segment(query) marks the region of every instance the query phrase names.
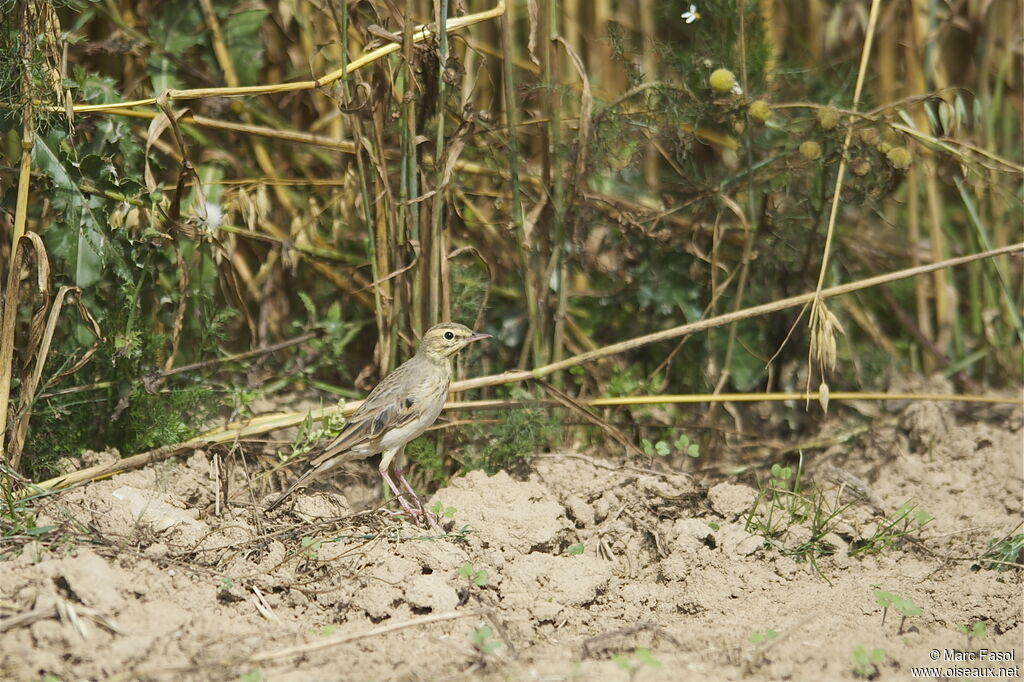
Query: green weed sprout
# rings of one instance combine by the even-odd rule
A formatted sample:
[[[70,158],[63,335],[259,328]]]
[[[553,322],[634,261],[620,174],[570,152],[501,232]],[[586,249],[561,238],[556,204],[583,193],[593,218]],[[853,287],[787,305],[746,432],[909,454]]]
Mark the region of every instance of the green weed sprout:
[[[316,560],[318,557],[318,553],[323,541],[307,536],[301,539],[302,555],[309,560]]]
[[[762,537],[766,546],[772,546],[785,555],[791,556],[800,561],[808,561],[818,574],[822,575],[816,564],[818,557],[833,555],[837,548],[824,538],[834,532],[846,507],[840,503],[839,498],[829,501],[824,492],[812,486],[804,490],[802,459],[796,468],[776,463],[772,465],[767,485],[759,493],[746,517],[745,527],[747,531]],[[794,528],[802,528],[798,542],[786,542]]]
[[[894,546],[904,538],[923,529],[935,517],[926,511],[920,510],[906,501],[894,512],[879,523],[871,537],[865,540],[863,544],[855,549],[853,553],[877,553]]]
[[[877,590],[873,593],[877,602],[883,609],[883,613],[882,624],[884,625],[885,619],[889,608],[891,607],[901,614],[901,621],[897,634],[902,634],[905,622],[908,617],[919,616],[924,611],[910,600],[885,591]]]
[[[882,663],[885,659],[886,655],[884,650],[879,648],[874,648],[869,652],[862,646],[857,646],[852,653],[854,668],[854,675],[865,679],[873,677],[878,674],[878,665]]]
[[[970,649],[974,638],[982,638],[987,636],[987,625],[982,621],[977,621],[972,625],[966,624],[962,624],[957,627],[957,631],[967,636],[967,643],[964,649]]]
[[[698,458],[700,455],[699,443],[693,442],[686,434],[682,434],[670,444],[668,441],[662,440],[652,441],[646,438],[641,439],[641,449],[647,456],[653,459],[656,456],[665,457],[675,451],[692,458]]]
[[[485,624],[476,629],[471,635],[470,639],[475,649],[484,655],[490,654],[497,650],[501,645],[499,641],[493,638],[493,631],[491,627]]]
[[[467,562],[460,567],[459,572],[460,577],[466,578],[473,584],[479,587],[485,587],[488,583],[488,575],[485,569],[475,570],[472,564]]]
[[[991,541],[984,557],[987,561],[987,567],[999,571],[1004,571],[1014,566],[1018,566],[1024,562],[1024,533],[1019,533],[1014,535]]]
[[[446,507],[439,501],[435,501],[431,508],[431,512],[440,519],[453,519],[458,509],[451,506]]]
[[[632,680],[636,675],[642,668],[647,667],[654,669],[660,668],[662,664],[660,660],[653,656],[649,650],[641,647],[634,650],[632,657],[625,654],[619,654],[612,657],[616,665],[628,673]]]
[[[769,642],[777,638],[779,633],[774,630],[770,629],[763,632],[756,631],[751,633],[750,637],[750,641],[755,644],[761,644]]]

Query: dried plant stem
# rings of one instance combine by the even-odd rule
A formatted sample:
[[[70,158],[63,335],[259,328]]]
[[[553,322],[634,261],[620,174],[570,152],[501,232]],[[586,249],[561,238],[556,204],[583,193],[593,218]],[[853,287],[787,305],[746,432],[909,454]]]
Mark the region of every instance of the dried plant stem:
[[[403,102],[400,112],[400,145],[401,149],[400,172],[400,202],[398,207],[399,219],[396,228],[396,243],[404,243],[408,240],[418,243],[420,212],[420,201],[410,201],[420,195],[417,163],[416,128],[416,106],[418,85],[415,78],[413,28],[408,24],[403,34],[403,61],[400,77]],[[410,287],[404,293],[409,318],[406,322],[415,336],[420,336],[425,331],[421,306],[412,302],[422,301],[422,268],[415,268],[412,273]],[[412,17],[413,0],[406,0],[406,17]],[[397,356],[397,342],[391,345]],[[397,341],[397,329],[394,341]]]
[[[162,461],[190,450],[228,443],[299,425],[309,417],[316,421],[336,414],[339,408],[326,408],[312,413],[302,412],[275,414],[226,425],[220,429],[182,443],[162,447],[107,464],[90,467],[34,484],[30,487],[37,492],[61,489],[90,481],[95,481]],[[768,393],[664,394],[594,398],[577,402],[590,407],[602,407],[670,404],[705,404],[801,401],[821,400],[820,393],[778,392]],[[1024,405],[1023,398],[993,395],[863,392],[834,391],[829,394],[830,401],[925,401],[981,404]],[[540,404],[565,406],[564,402],[556,399],[519,401],[494,399],[469,401],[449,401],[445,406],[445,411],[514,409],[528,407]],[[353,401],[345,404],[341,412],[347,416],[357,410],[362,401]],[[445,428],[451,424],[439,424],[432,428]]]
[[[607,346],[531,370],[517,370],[453,383],[451,392],[456,392],[541,378],[558,371],[654,343],[773,312],[806,305],[818,296],[825,298],[844,294],[931,272],[935,269],[954,267],[988,258],[1024,252],[1024,242],[997,249],[903,270],[796,296],[645,335]],[[303,414],[269,415],[251,419],[242,424],[233,424],[182,443],[163,447],[106,465],[85,469],[38,483],[35,487],[47,490],[55,489],[141,467],[191,449],[206,447],[212,444],[227,443],[300,424],[308,415]],[[731,395],[701,396],[680,396],[679,402],[739,402],[739,398]],[[340,410],[345,416],[355,411],[360,403],[354,400],[341,407],[325,408],[312,416],[316,420],[335,414]],[[784,399],[821,399],[818,393],[807,392],[786,394]],[[833,392],[830,399],[858,399],[869,394]],[[608,405],[606,398],[588,403],[594,406]],[[750,394],[750,400],[764,399],[766,394]],[[655,401],[668,397],[655,396],[647,399]],[[930,399],[957,399],[938,396]],[[642,396],[627,399],[643,400]],[[893,394],[873,394],[889,397]],[[900,399],[912,399],[901,394]],[[451,407],[464,405],[456,402]],[[989,398],[979,397],[979,402]]]
[[[307,654],[364,639],[380,637],[400,630],[464,618],[487,616],[486,611],[466,610],[467,611],[441,613],[428,615],[409,620],[391,623],[355,633],[319,638],[313,641],[222,661],[212,661],[206,665],[198,664],[188,666],[146,669],[138,668],[128,671],[130,678],[149,678],[198,672],[212,668],[235,667],[263,663]]]
[[[205,22],[211,33],[214,53],[228,87],[235,88],[240,87],[240,81],[228,50],[224,42],[219,21],[212,5],[212,0],[199,0]],[[249,138],[255,160],[260,169],[267,177],[275,179],[278,177],[277,164],[273,161],[264,144],[259,138]],[[272,188],[283,209],[291,216],[296,215],[296,209],[286,188],[280,185],[273,185]],[[241,113],[246,124],[253,124],[253,117],[249,110],[243,106]]]
[[[0,324],[0,461],[6,461],[9,455],[7,448],[7,424],[13,366],[14,338],[19,300],[18,292],[20,262],[17,256],[27,220],[28,206],[28,195],[31,176],[32,152],[35,142],[34,103],[30,100],[25,103],[22,113],[21,153],[10,256],[3,300],[2,320]],[[32,92],[31,75],[32,41],[22,36],[23,52],[21,56],[22,80],[22,90],[26,93]],[[24,3],[19,3],[20,11],[24,13],[28,12]],[[21,23],[27,26],[28,18],[23,14]]]
[[[448,0],[434,0],[435,22],[441,29],[438,33],[437,115],[435,138],[435,157],[438,161],[435,166],[432,232],[430,236],[429,273],[428,319],[431,324],[449,319],[449,310],[442,310],[442,301],[447,298],[444,294],[447,284],[444,274],[446,269],[443,254],[448,253],[445,224],[446,220],[444,181],[445,137],[445,102],[447,98],[448,85],[445,78],[449,53],[447,35],[444,29],[448,20]]]
[[[453,392],[526,380],[532,378],[541,378],[558,371],[657,342],[668,340],[730,323],[792,308],[805,306],[816,298],[824,299],[932,272],[937,269],[953,267],[980,260],[998,256],[1024,252],[1024,242],[987,251],[893,272],[783,299],[637,337],[530,370],[518,370],[492,376],[466,380],[454,383],[452,387]]]
[[[827,385],[824,379],[825,368],[831,369],[835,361],[835,332],[842,331],[837,319],[825,307],[822,291],[829,263],[839,205],[846,168],[846,156],[852,140],[853,129],[852,118],[848,122],[841,150],[832,199],[815,296],[810,303],[811,307],[809,322],[811,342],[808,351],[808,364],[815,360],[818,365],[825,397],[823,404],[827,409]],[[881,0],[872,0],[851,108],[856,111],[868,68]],[[807,371],[807,388],[809,393],[812,372]]]
[[[402,46],[398,43],[388,43],[351,61],[347,66],[335,70],[315,80],[269,85],[169,90],[167,99],[171,101],[200,99],[212,97],[235,97],[284,93],[314,90],[328,86],[357,70],[400,50]],[[500,17],[505,11],[505,4],[503,0],[492,8],[483,12],[455,18],[448,21],[445,27],[446,32],[457,31],[484,21]],[[73,106],[74,113],[102,112],[120,108],[125,109],[150,106],[157,104],[157,98],[145,98],[123,102]],[[435,37],[435,31],[429,27],[421,27],[414,33],[414,42],[422,42]],[[62,107],[49,107],[50,110],[63,111]]]

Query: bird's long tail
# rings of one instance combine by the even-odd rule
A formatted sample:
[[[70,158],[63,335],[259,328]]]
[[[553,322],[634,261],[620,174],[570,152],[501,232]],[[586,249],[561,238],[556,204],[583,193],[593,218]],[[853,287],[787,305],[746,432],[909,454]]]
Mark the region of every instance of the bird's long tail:
[[[333,457],[327,458],[319,462],[315,460],[313,465],[309,467],[306,471],[266,508],[267,512],[271,511],[284,502],[297,489],[306,485],[322,475],[338,466],[346,458],[336,455]]]
[[[313,469],[309,469],[304,473],[290,486],[279,496],[267,506],[266,511],[269,512],[273,510],[285,501],[294,491],[308,482],[312,475],[317,470]]]

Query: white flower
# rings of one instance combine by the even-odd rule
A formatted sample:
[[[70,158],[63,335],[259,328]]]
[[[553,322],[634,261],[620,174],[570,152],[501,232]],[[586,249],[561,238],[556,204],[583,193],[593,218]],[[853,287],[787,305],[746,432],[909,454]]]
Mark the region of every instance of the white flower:
[[[701,17],[700,13],[698,12],[695,4],[690,4],[688,11],[681,14],[681,18],[685,19],[687,24],[691,24],[700,19]]]
[[[220,205],[207,202],[205,205],[206,213],[206,217],[205,221],[201,221],[203,226],[207,232],[214,232],[220,227],[224,220],[224,211]]]

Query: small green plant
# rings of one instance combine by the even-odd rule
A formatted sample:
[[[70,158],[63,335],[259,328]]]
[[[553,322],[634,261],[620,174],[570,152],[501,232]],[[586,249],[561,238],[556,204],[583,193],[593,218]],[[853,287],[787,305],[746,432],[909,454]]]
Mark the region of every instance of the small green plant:
[[[669,444],[663,440],[659,440],[654,444],[649,440],[645,438],[641,440],[641,446],[644,453],[650,457],[659,456],[667,456],[671,451]]]
[[[493,638],[493,631],[491,627],[485,624],[477,628],[471,635],[470,640],[475,649],[483,655],[488,655],[500,648],[501,644],[498,640]]]
[[[700,455],[700,450],[699,446],[696,442],[692,442],[690,438],[685,434],[681,434],[674,443],[675,448],[689,457],[694,458],[698,458]]]
[[[471,440],[466,449],[468,456],[463,462],[463,470],[481,469],[489,474],[512,467],[521,462],[527,462],[534,453],[561,440],[564,428],[556,412],[542,407],[537,402],[535,396],[522,388],[517,387],[509,390],[509,399],[523,403],[523,408],[501,412],[498,422],[468,426],[465,431]]]
[[[1004,571],[1015,566],[1019,568],[1024,561],[1024,532],[989,542],[989,546],[984,556],[987,564],[987,568],[999,571]]]
[[[771,477],[769,485],[773,489],[779,491],[788,491],[793,475],[793,471],[791,467],[774,463],[770,470]],[[792,482],[799,485],[799,478]],[[798,487],[793,490],[798,493]]]
[[[982,621],[977,621],[972,625],[966,624],[962,624],[957,627],[957,631],[967,636],[967,643],[964,649],[971,649],[974,638],[981,638],[986,637],[988,633],[986,624]]]
[[[641,439],[641,449],[647,456],[653,459],[656,456],[665,457],[671,454],[673,450],[692,458],[698,458],[700,454],[699,445],[691,440],[686,434],[680,434],[671,444],[667,441],[663,440],[652,441],[646,438]]]
[[[326,624],[321,626],[317,632],[318,635],[322,637],[327,637],[332,635],[337,629],[335,625],[331,624]]]
[[[38,537],[55,530],[55,525],[37,526],[34,512],[26,499],[15,499],[11,482],[16,479],[9,475],[10,469],[0,463],[0,537],[9,538],[17,536]],[[0,560],[4,559],[4,554],[0,551]]]
[[[770,642],[778,637],[778,632],[770,629],[763,632],[756,631],[751,633],[750,637],[750,641],[755,644],[760,644]]]
[[[318,558],[318,554],[323,541],[306,536],[301,539],[301,544],[302,550],[301,555],[310,560],[315,560]]]
[[[906,501],[894,512],[879,522],[872,536],[861,543],[853,550],[853,554],[868,554],[877,553],[894,546],[908,536],[921,530],[934,518],[930,513],[918,509]]]
[[[235,585],[235,581],[229,576],[223,576],[221,580],[221,591],[230,591]]]
[[[430,510],[438,519],[453,519],[457,511],[455,507],[450,506],[446,507],[439,501],[435,501]]]
[[[624,654],[618,654],[612,657],[616,665],[628,673],[632,680],[642,668],[646,667],[654,669],[660,668],[662,664],[660,660],[653,656],[647,648],[636,648],[631,656]]]
[[[910,600],[886,591],[876,590],[873,593],[876,600],[883,610],[882,624],[884,625],[885,619],[889,608],[892,608],[901,614],[901,621],[897,634],[902,634],[906,619],[910,617],[921,615],[924,611]]]
[[[580,542],[569,546],[566,550],[566,554],[570,556],[575,556],[583,554],[585,548],[584,543]]]
[[[261,670],[256,669],[240,674],[239,678],[241,682],[262,682],[263,679]]]
[[[857,646],[852,653],[854,672],[855,676],[867,679],[875,676],[879,673],[878,666],[885,660],[886,656],[885,651],[879,648],[875,648],[868,651],[862,646]]]
[[[467,562],[460,567],[459,572],[460,577],[466,578],[473,584],[479,587],[485,587],[488,583],[488,575],[486,570],[482,569],[476,570],[471,563]]]
[[[821,575],[816,562],[819,557],[831,555],[837,548],[825,538],[836,529],[846,505],[841,503],[837,494],[835,499],[829,499],[824,492],[813,486],[805,487],[803,481],[802,455],[797,468],[774,463],[770,470],[767,485],[761,489],[746,517],[745,527],[747,531],[763,537],[766,545],[774,547],[784,554],[809,563]]]
[[[343,401],[339,401],[337,411],[333,414],[326,416],[317,427],[311,412],[307,413],[303,421],[299,424],[296,436],[292,444],[290,453],[282,456],[282,461],[289,462],[305,455],[319,447],[324,439],[332,438],[340,433],[347,420],[342,414]]]
[[[306,314],[306,321],[293,320],[291,326],[294,334],[315,330],[322,332],[307,342],[318,359],[317,363],[303,368],[303,373],[310,376],[316,375],[318,367],[338,368],[346,366],[346,349],[362,328],[363,322],[348,322],[342,319],[342,308],[337,299],[329,304],[323,316],[318,315],[316,305],[311,297],[305,291],[299,291],[298,295]]]
[[[423,472],[429,480],[438,485],[443,485],[447,480],[449,472],[444,458],[439,452],[435,440],[431,437],[419,437],[410,442],[406,448],[406,453],[410,461],[415,464],[417,470]]]

